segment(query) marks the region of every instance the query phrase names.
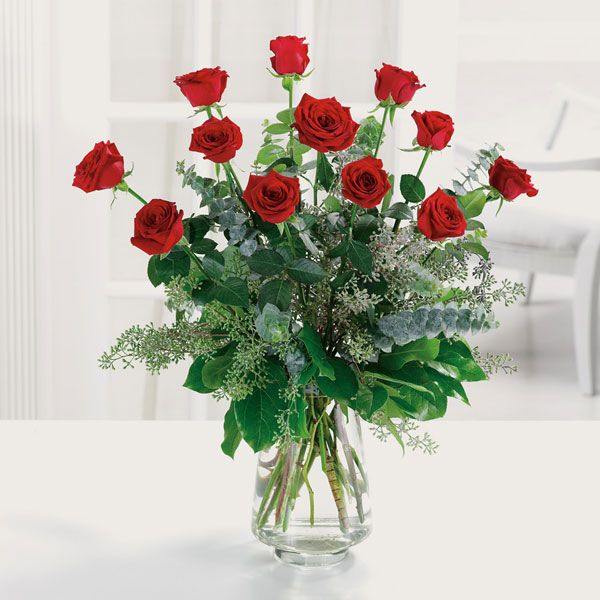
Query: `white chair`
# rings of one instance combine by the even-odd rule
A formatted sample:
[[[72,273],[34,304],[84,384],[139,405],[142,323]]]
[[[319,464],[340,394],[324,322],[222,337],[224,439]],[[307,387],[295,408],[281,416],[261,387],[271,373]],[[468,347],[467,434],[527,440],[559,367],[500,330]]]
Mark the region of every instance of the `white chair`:
[[[591,220],[570,218],[567,209],[563,215],[544,210],[544,188],[535,198],[521,197],[501,211],[490,230],[487,242],[493,261],[498,265],[525,271],[525,282],[528,287],[526,302],[530,299],[535,273],[569,275],[575,277],[575,294],[573,305],[575,350],[579,387],[583,394],[594,395],[597,387],[598,329],[598,300],[600,280],[600,224]],[[545,150],[520,156],[508,151],[504,154],[520,166],[534,173],[544,171],[600,171],[600,152],[595,156],[567,156],[555,148],[557,139],[563,129],[566,116],[579,103],[600,112],[599,102],[563,88],[561,108],[550,133]],[[462,157],[471,158],[478,146],[457,142],[454,147]],[[572,194],[563,200],[573,202],[586,193],[585,189],[574,189]],[[600,196],[593,216],[600,218]]]

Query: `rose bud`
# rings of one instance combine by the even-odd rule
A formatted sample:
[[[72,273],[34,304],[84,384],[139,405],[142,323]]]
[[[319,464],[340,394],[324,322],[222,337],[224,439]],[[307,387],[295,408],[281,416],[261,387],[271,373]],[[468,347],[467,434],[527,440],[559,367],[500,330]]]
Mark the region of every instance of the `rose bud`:
[[[345,165],[341,174],[342,182],[342,195],[349,200],[366,209],[373,208],[379,204],[390,188],[390,184],[388,179],[388,175],[383,168],[382,160],[369,156],[363,158]]]
[[[282,75],[298,74],[302,75],[310,61],[308,57],[308,45],[305,41],[305,37],[290,36],[279,36],[270,41],[270,50],[275,54],[270,58],[273,70]]]
[[[184,231],[182,220],[183,216],[183,210],[177,210],[176,204],[160,199],[153,199],[138,211],[134,220],[134,235],[131,239],[132,244],[150,255],[157,255],[169,252],[178,241],[182,238]]]
[[[396,105],[403,105],[409,102],[413,97],[416,91],[426,85],[420,84],[419,80],[415,73],[411,71],[406,71],[394,66],[383,63],[382,69],[375,70],[376,74],[375,92],[376,98],[382,102],[388,101],[391,98]]]
[[[237,124],[226,117],[221,120],[214,117],[211,117],[201,125],[193,129],[189,150],[204,154],[204,158],[212,161],[216,163],[221,163],[229,161],[233,158],[242,145],[243,140],[241,131]]]
[[[95,144],[94,148],[88,153],[84,157],[80,163],[76,166],[74,178],[72,185],[81,189],[85,192],[89,192],[111,188],[119,184],[123,178],[124,172],[124,161],[115,144],[109,141],[105,142],[102,141]]]
[[[537,195],[538,191],[531,182],[531,177],[526,170],[519,167],[512,161],[499,156],[492,165],[489,170],[489,183],[493,187],[507,200],[511,201],[521,194],[525,193],[530,197]]]
[[[198,71],[176,77],[174,82],[193,107],[204,106],[208,106],[220,101],[227,84],[228,73],[219,67],[213,68],[205,68]]]
[[[413,110],[412,116],[417,126],[417,141],[418,145],[424,148],[431,148],[434,150],[442,150],[447,146],[454,132],[453,122],[450,116],[444,113],[437,111],[425,111],[421,113]]]
[[[433,241],[440,241],[447,238],[458,237],[464,235],[467,225],[466,220],[454,197],[448,195],[442,190],[439,187],[434,193],[424,200],[419,209],[417,219],[417,224],[419,229],[423,235]]]
[[[348,107],[343,107],[335,98],[317,99],[305,93],[295,110],[295,122],[293,126],[298,132],[300,142],[320,152],[339,151],[346,149],[352,144],[359,126],[352,118]]]
[[[265,176],[250,175],[243,197],[250,208],[259,214],[264,221],[275,224],[283,222],[291,216],[300,200],[300,188],[298,179],[282,175],[272,170]]]

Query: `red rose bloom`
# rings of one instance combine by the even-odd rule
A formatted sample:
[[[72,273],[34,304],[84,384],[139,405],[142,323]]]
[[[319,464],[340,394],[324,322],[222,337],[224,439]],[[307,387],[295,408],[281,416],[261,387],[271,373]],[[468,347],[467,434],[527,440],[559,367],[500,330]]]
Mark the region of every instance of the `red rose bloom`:
[[[189,150],[204,154],[204,158],[212,161],[216,163],[222,163],[231,160],[242,145],[243,138],[240,128],[232,121],[227,116],[221,120],[214,117],[211,117],[201,125],[193,129]]]
[[[347,149],[352,143],[360,125],[352,119],[349,107],[343,107],[335,98],[317,99],[305,93],[295,111],[295,122],[292,126],[297,129],[300,142],[320,152],[339,151]]]
[[[397,67],[383,63],[382,69],[376,70],[375,96],[382,102],[387,100],[391,97],[394,103],[398,105],[402,105],[408,103],[413,97],[416,91],[426,85],[420,84],[419,80],[415,73],[411,71],[405,71]]]
[[[220,101],[223,93],[226,87],[228,74],[219,67],[213,68],[205,68],[195,72],[175,77],[174,82],[193,107],[204,106],[208,106]]]
[[[490,185],[500,192],[505,199],[511,201],[521,194],[525,193],[530,197],[537,195],[538,191],[531,182],[531,177],[526,170],[518,167],[514,162],[499,156],[495,161],[489,170],[489,181]]]
[[[243,197],[251,209],[258,213],[263,220],[274,224],[281,223],[292,215],[300,199],[300,188],[298,179],[282,175],[273,170],[265,176],[250,175]]]
[[[310,61],[308,57],[308,45],[305,41],[305,37],[300,38],[296,36],[291,35],[289,36],[279,36],[270,41],[270,50],[275,54],[270,58],[273,69],[280,75],[293,74],[302,75]]]
[[[115,144],[109,141],[105,142],[102,141],[95,144],[94,148],[88,153],[84,157],[80,163],[76,166],[74,178],[72,185],[81,189],[85,192],[89,192],[111,188],[120,183],[124,174],[124,161]]]
[[[132,244],[150,255],[163,254],[169,252],[178,241],[182,238],[184,231],[182,220],[183,216],[183,210],[177,210],[176,204],[160,199],[153,199],[139,210],[134,219],[134,235],[131,239]]]
[[[420,207],[418,212],[417,223],[419,229],[423,235],[433,241],[440,241],[446,238],[462,236],[465,233],[467,222],[454,197],[448,195],[442,190],[439,187],[434,193],[424,200]]]
[[[412,116],[417,126],[417,142],[421,147],[428,148],[435,150],[442,150],[447,146],[454,132],[453,122],[450,116],[444,113],[437,111],[425,111],[421,113],[413,110]]]
[[[390,184],[388,179],[388,175],[383,168],[383,164],[381,160],[371,156],[365,156],[365,157],[346,165],[342,170],[341,176],[342,180],[342,193],[344,197],[366,209],[375,207],[379,204],[390,188]]]

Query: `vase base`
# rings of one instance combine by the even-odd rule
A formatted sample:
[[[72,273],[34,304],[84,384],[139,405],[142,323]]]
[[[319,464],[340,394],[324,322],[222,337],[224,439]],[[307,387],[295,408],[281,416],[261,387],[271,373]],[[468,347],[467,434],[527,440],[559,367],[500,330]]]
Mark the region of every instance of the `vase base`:
[[[300,568],[325,568],[334,566],[340,563],[346,558],[348,551],[344,550],[335,553],[325,554],[307,554],[289,551],[277,548],[274,552],[275,557],[284,564]]]

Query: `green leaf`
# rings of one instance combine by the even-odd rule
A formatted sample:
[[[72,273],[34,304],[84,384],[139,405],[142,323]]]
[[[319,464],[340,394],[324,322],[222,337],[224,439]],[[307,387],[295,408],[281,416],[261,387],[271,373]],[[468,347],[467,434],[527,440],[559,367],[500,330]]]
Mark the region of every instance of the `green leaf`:
[[[461,243],[462,248],[472,253],[479,255],[485,259],[489,259],[489,252],[481,243],[475,242],[470,242],[466,241]]]
[[[354,239],[360,242],[368,242],[374,232],[375,232],[380,228],[381,224],[380,219],[371,214],[364,214],[358,218],[353,229],[353,239]]]
[[[202,378],[202,370],[206,362],[206,358],[198,356],[193,362],[189,369],[187,377],[183,385],[185,387],[196,392],[204,394],[212,392],[214,388],[210,388],[205,385]]]
[[[205,216],[200,215],[187,219],[186,225],[189,231],[188,236],[188,240],[193,249],[194,243],[203,239],[210,229],[211,221]]]
[[[148,266],[148,277],[152,284],[156,287],[162,283],[167,283],[177,275],[184,277],[189,274],[190,266],[190,258],[188,254],[176,246],[164,257],[157,255],[151,257]]]
[[[410,174],[402,174],[400,182],[400,192],[407,202],[416,203],[421,202],[425,197],[425,187],[419,178]]]
[[[484,190],[478,189],[457,198],[458,204],[466,218],[469,219],[473,218],[481,214],[486,203],[486,195]]]
[[[399,202],[394,204],[388,209],[382,212],[382,216],[398,220],[411,220],[413,217],[413,213],[408,204]]]
[[[223,424],[224,434],[224,438],[221,447],[222,451],[233,459],[236,451],[242,439],[242,436],[239,429],[235,415],[235,410],[234,403],[231,403],[229,408],[225,415]]]
[[[282,342],[289,337],[289,331],[290,315],[280,311],[278,307],[270,303],[267,303],[255,320],[255,326],[257,332],[261,338],[268,342],[275,343]]]
[[[317,158],[316,175],[316,180],[327,192],[331,189],[334,178],[334,172],[324,153],[318,152]]]
[[[393,174],[389,174],[388,179],[390,184],[390,188],[384,197],[380,209],[382,212],[387,211],[390,206],[391,200],[393,196],[394,191],[395,177]]]
[[[281,279],[276,279],[263,284],[261,287],[258,294],[258,306],[261,311],[267,303],[275,305],[282,311],[286,311],[290,305],[292,297],[292,285],[289,281]]]
[[[289,125],[284,123],[275,123],[268,126],[264,131],[268,133],[277,135],[280,134],[288,134],[291,129]]]
[[[267,374],[270,382],[264,387],[255,389],[253,393],[241,400],[234,402],[236,420],[240,431],[243,438],[256,453],[270,447],[276,438],[279,431],[278,415],[286,408],[285,401],[281,398],[280,391],[287,385],[287,378],[282,367],[270,360],[267,364]]]
[[[284,270],[284,259],[279,253],[273,250],[266,249],[262,249],[257,251],[248,258],[247,262],[251,270],[262,275],[275,275]]]
[[[330,286],[333,290],[341,288],[348,283],[353,276],[353,272],[349,270],[344,272],[343,272],[338,275],[330,282]]]
[[[384,405],[388,396],[387,392],[381,386],[369,387],[363,384],[359,384],[359,388],[354,400],[348,402],[348,406],[359,413],[363,419],[370,420],[375,412],[379,411]]]
[[[293,122],[293,118],[294,110],[292,109],[286,109],[277,113],[276,117],[280,122],[285,124],[289,126]]]
[[[429,366],[425,366],[424,369],[430,379],[437,384],[444,393],[448,396],[452,396],[461,399],[464,403],[469,404],[469,401],[465,390],[460,381]]]
[[[350,366],[341,358],[331,358],[328,363],[333,367],[334,375],[334,379],[321,376],[316,376],[316,383],[322,393],[331,398],[341,401],[350,401],[356,394],[358,390],[358,383],[354,372]]]
[[[336,257],[340,257],[346,255],[348,251],[349,243],[349,239],[343,239],[342,241],[328,252],[328,256],[333,258]]]
[[[203,269],[206,275],[211,279],[216,281],[220,280],[224,272],[225,264],[225,259],[223,255],[215,250],[206,254],[202,260]]]
[[[211,390],[215,390],[221,387],[228,370],[232,363],[235,350],[235,348],[231,347],[223,354],[210,359],[206,361],[201,370],[201,377],[205,386]]]
[[[307,426],[307,410],[308,406],[304,394],[299,391],[295,396],[293,405],[292,405],[288,422],[293,439],[305,439],[310,437],[310,436]]]
[[[439,353],[435,360],[439,363],[446,367],[452,372],[456,374],[461,381],[480,381],[488,378],[486,374],[483,370],[473,358],[469,346],[461,340],[452,341],[444,337],[441,341]]]
[[[239,278],[231,277],[222,282],[216,284],[213,293],[213,298],[221,303],[232,306],[240,306],[246,308],[249,306],[249,296],[247,283]]]
[[[298,376],[297,381],[298,385],[305,385],[311,380],[318,370],[317,366],[312,362],[311,362],[302,370]]]
[[[192,292],[192,300],[196,306],[202,306],[208,304],[214,300],[215,283],[209,280],[206,280],[201,283],[199,287],[195,288]]]
[[[373,258],[371,252],[365,244],[357,240],[351,239],[348,246],[348,257],[351,263],[356,269],[365,274],[371,274],[373,267]]]
[[[406,363],[417,360],[426,362],[436,359],[440,350],[440,340],[436,339],[421,338],[402,346],[394,345],[391,353],[381,353],[379,359],[379,365],[385,369],[392,371],[396,371],[402,368]]]
[[[320,265],[309,259],[305,258],[298,258],[287,268],[287,272],[290,277],[299,283],[310,284],[316,283],[322,280],[327,275]]]
[[[324,207],[330,212],[339,212],[341,209],[341,204],[339,200],[334,196],[330,195],[325,198],[323,203]]]
[[[275,160],[285,155],[285,151],[283,147],[273,144],[269,144],[269,145],[262,147],[258,153],[256,160],[256,162],[260,164],[269,165]]]
[[[196,241],[192,244],[191,248],[194,253],[199,254],[205,254],[209,253],[214,250],[217,246],[217,242],[211,239],[205,238]]]
[[[334,369],[328,360],[325,352],[322,346],[320,338],[316,330],[309,325],[305,324],[300,332],[299,331],[298,337],[304,344],[309,355],[319,370],[320,375],[327,378],[332,379],[335,377]]]
[[[468,219],[467,222],[467,230],[471,230],[469,231],[480,229],[484,230],[485,229],[485,225],[481,222],[477,220],[473,219]]]

